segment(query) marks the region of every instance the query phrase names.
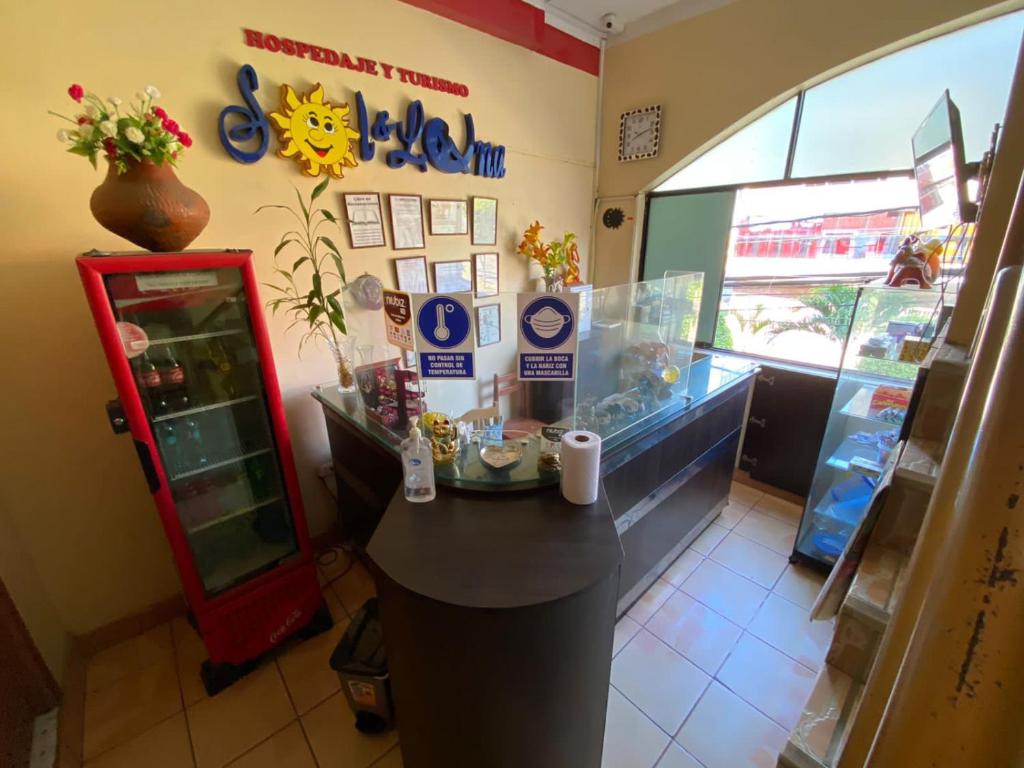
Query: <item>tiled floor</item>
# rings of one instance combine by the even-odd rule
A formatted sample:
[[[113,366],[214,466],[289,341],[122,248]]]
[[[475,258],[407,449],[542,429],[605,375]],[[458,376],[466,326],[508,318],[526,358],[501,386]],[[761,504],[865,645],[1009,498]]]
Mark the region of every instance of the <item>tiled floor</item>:
[[[832,626],[807,622],[807,612],[820,586],[821,578],[787,563],[800,511],[796,506],[735,484],[724,512],[666,572],[616,626],[603,768],[771,768],[808,694],[830,639]],[[354,612],[373,591],[371,576],[358,564],[345,573],[346,556],[320,570],[324,594],[337,623],[332,631],[304,643],[293,642],[255,672],[212,699],[206,696],[197,671],[206,654],[198,636],[182,618],[97,654],[88,663],[84,746],[85,768],[275,768],[402,768],[396,732],[374,738],[358,734],[328,658]]]
[[[200,638],[184,619],[178,619],[102,652],[90,659],[87,667],[84,746],[85,768],[279,768],[402,768],[396,732],[371,738],[355,731],[353,717],[341,692],[337,676],[327,663],[352,614],[373,591],[371,576],[358,564],[341,577],[348,558],[343,555],[321,571],[324,594],[336,622],[334,629],[304,643],[292,642],[271,661],[212,699],[207,697],[199,677],[199,665],[206,655]]]
[[[788,563],[801,511],[799,506],[733,483],[729,505],[616,625],[603,768],[775,768],[777,756],[799,716],[830,642],[832,623],[808,622],[808,611],[824,580],[820,575]]]

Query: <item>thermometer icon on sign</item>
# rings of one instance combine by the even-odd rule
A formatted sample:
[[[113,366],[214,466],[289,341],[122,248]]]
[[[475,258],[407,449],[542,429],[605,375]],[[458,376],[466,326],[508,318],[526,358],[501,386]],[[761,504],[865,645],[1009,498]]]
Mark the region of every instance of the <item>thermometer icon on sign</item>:
[[[447,341],[450,336],[450,331],[447,326],[445,317],[446,313],[454,312],[454,305],[450,303],[444,304],[439,303],[436,307],[436,315],[437,323],[434,334],[438,341]]]

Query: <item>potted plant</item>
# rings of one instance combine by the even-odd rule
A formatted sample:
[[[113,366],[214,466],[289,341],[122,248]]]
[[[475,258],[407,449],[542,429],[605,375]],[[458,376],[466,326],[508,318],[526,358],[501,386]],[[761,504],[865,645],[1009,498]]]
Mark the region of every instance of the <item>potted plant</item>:
[[[546,244],[541,241],[540,232],[543,228],[537,220],[527,228],[517,250],[519,254],[538,264],[542,269],[545,288],[547,292],[560,291],[564,285],[573,285],[580,283],[579,256],[576,235],[568,231],[561,240],[554,240]]]
[[[209,207],[200,195],[180,182],[172,169],[179,155],[193,143],[191,137],[161,108],[152,104],[161,95],[153,85],[148,86],[126,107],[118,96],[105,101],[76,84],[67,89],[69,95],[83,110],[71,117],[50,112],[73,125],[58,132],[58,140],[71,145],[68,152],[88,158],[95,169],[101,152],[109,164],[106,179],[92,194],[90,206],[95,219],[107,229],[141,247],[154,251],[180,251],[192,242],[205,227],[209,219]]]
[[[281,278],[275,283],[263,283],[278,294],[267,301],[266,305],[275,315],[280,309],[293,317],[288,329],[301,324],[305,331],[299,342],[299,355],[308,341],[324,340],[334,356],[341,388],[347,391],[355,389],[352,359],[353,340],[348,338],[343,306],[340,297],[346,283],[342,255],[332,239],[319,231],[326,224],[337,224],[337,218],[325,208],[315,208],[314,204],[328,186],[329,177],[314,187],[307,204],[296,189],[299,210],[285,205],[264,205],[255,212],[273,209],[287,210],[297,221],[298,227],[284,233],[274,251],[275,273]],[[301,253],[287,269],[280,265],[279,256],[288,248]]]

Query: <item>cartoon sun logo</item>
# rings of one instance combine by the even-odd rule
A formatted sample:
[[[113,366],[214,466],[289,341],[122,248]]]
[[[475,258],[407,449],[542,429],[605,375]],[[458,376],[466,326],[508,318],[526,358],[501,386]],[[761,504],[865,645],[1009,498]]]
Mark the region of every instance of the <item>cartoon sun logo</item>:
[[[298,96],[290,85],[282,85],[282,111],[269,113],[278,132],[282,146],[278,153],[283,158],[294,157],[303,167],[303,172],[316,178],[323,170],[337,178],[343,178],[343,166],[356,167],[357,161],[351,147],[352,140],[359,139],[360,133],[348,125],[349,106],[345,104],[334,106],[324,100],[324,91],[319,82],[308,95]]]

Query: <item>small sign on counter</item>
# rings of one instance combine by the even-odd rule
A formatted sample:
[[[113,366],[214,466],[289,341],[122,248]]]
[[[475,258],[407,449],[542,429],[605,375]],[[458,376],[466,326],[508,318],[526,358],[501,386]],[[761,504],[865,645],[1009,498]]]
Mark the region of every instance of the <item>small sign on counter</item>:
[[[416,319],[415,337],[419,361],[419,374],[421,378],[460,379],[475,379],[473,328],[472,319],[472,293],[446,294],[412,294],[413,315]]]
[[[384,289],[383,294],[383,307],[385,319],[386,336],[389,343],[404,350],[413,351],[412,309],[410,294],[403,292]]]
[[[517,298],[518,308],[518,379],[523,380],[573,380],[575,375],[578,329],[577,315],[580,295],[568,293],[559,294],[541,293],[520,293]]]

